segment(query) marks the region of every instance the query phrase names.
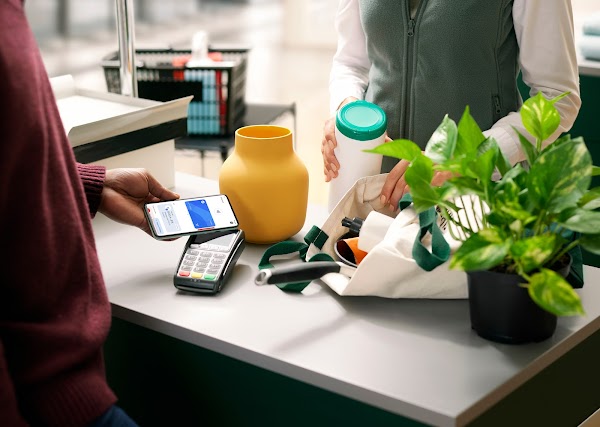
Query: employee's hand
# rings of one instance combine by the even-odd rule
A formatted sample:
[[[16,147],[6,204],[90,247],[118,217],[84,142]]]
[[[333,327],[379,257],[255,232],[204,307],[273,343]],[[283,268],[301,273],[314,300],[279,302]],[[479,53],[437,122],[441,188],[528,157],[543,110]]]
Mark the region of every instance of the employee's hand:
[[[163,186],[146,170],[142,168],[119,168],[107,170],[99,210],[105,215],[115,221],[137,227],[151,236],[149,227],[143,211],[145,203],[152,202],[179,199],[179,195]]]
[[[325,122],[324,129],[324,133],[321,150],[323,158],[325,182],[328,182],[337,177],[340,166],[339,162],[334,154],[334,150],[337,146],[337,142],[335,136],[335,127],[336,117],[334,115]],[[357,98],[352,97],[348,97],[339,105],[338,110],[346,104],[357,100]]]
[[[400,160],[390,172],[382,188],[380,200],[383,205],[387,205],[389,210],[394,213],[398,208],[398,204],[404,194],[408,193],[410,189],[405,180],[405,172],[409,166],[409,162],[405,160]],[[431,183],[432,186],[441,186],[444,182],[452,177],[452,173],[435,171]]]

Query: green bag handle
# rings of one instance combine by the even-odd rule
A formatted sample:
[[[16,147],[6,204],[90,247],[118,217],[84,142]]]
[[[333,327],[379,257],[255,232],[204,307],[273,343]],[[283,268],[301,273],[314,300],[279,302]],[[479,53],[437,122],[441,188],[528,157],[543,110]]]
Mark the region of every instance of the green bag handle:
[[[419,214],[420,230],[415,239],[412,254],[417,264],[425,271],[430,271],[449,259],[450,253],[450,248],[437,224],[436,218],[437,214],[435,207]],[[329,236],[318,227],[314,225],[304,237],[304,242],[290,241],[284,241],[274,244],[265,251],[258,265],[259,269],[270,268],[274,267],[270,260],[273,256],[297,253],[300,260],[307,262],[320,261],[335,261],[330,255],[322,252],[316,254],[307,261],[306,256],[310,245],[314,244],[318,249],[322,249]],[[276,284],[276,286],[285,291],[301,293],[311,281],[290,283]],[[412,204],[412,198],[411,194],[405,194],[399,203],[400,210],[404,209]],[[431,252],[423,245],[422,240],[428,231],[432,236],[432,248]]]
[[[274,267],[270,260],[272,256],[292,254],[298,252],[299,260],[306,261],[306,256],[310,245],[314,244],[318,249],[322,249],[329,236],[318,227],[313,226],[309,231],[304,238],[304,242],[290,241],[284,241],[274,244],[265,251],[259,263],[259,269],[270,268]],[[285,291],[299,293],[303,291],[310,281],[276,284],[276,286]],[[307,262],[320,261],[335,261],[332,257],[325,253],[320,252],[311,257]]]
[[[448,260],[451,252],[449,244],[445,239],[437,223],[437,210],[433,207],[423,212],[419,213],[419,218],[420,230],[415,239],[413,246],[412,254],[415,261],[424,271],[431,271]],[[413,201],[412,196],[407,192],[399,202],[399,208],[402,210],[411,205]],[[432,247],[430,252],[423,244],[422,240],[428,232],[432,235]]]

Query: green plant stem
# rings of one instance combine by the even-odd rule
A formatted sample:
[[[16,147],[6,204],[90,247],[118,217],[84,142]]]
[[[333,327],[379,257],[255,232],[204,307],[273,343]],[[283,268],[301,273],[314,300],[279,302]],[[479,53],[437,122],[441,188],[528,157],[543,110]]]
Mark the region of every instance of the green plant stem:
[[[473,204],[471,198],[466,199],[469,200],[469,204],[468,208],[466,207],[464,199],[462,195],[460,198],[462,206],[462,211],[464,212],[468,226],[468,227],[471,231],[472,232],[468,234],[470,234],[477,231],[477,229],[473,227],[472,218],[475,218],[475,212],[473,208]],[[468,214],[471,213],[471,215]]]
[[[471,195],[470,199],[471,207],[472,212],[474,221],[477,228],[476,230],[473,230],[474,232],[483,228],[482,221],[483,221],[483,217],[476,214],[474,207],[477,204],[481,205],[480,198],[477,197],[477,200],[475,200],[475,196]],[[476,203],[478,199],[479,203]]]
[[[576,239],[565,246],[552,258],[550,263],[548,265],[550,266],[557,262],[561,257],[579,244],[579,239]]]
[[[453,220],[449,211],[447,208],[444,208],[440,209],[440,214],[446,219],[448,230],[450,234],[453,239],[458,241],[462,241],[466,240],[463,237],[456,234],[453,227],[451,226],[453,222]]]
[[[484,202],[480,197],[479,199],[479,203],[481,214],[482,214],[481,218],[482,222],[482,228],[483,228],[488,226],[488,224],[485,213],[485,206]],[[486,200],[489,200],[488,194],[486,188]]]
[[[537,219],[534,226],[533,231],[535,235],[538,235],[543,233],[542,228],[541,230],[542,225],[546,223],[546,219],[547,213],[546,211],[542,211],[537,215]]]
[[[524,278],[527,282],[528,283],[521,283],[520,286],[524,287],[528,287],[529,285],[530,277],[528,274],[524,273],[520,267],[519,266],[516,270],[516,273],[520,276]]]
[[[444,216],[449,224],[449,231],[451,235],[455,240],[464,241],[471,235],[473,231],[465,226],[459,221],[455,219],[453,215],[448,212],[453,212],[457,218],[459,217],[457,212],[445,206],[444,206],[442,210]],[[454,233],[450,223],[454,224],[458,228],[456,229],[463,232],[463,236],[459,236]]]

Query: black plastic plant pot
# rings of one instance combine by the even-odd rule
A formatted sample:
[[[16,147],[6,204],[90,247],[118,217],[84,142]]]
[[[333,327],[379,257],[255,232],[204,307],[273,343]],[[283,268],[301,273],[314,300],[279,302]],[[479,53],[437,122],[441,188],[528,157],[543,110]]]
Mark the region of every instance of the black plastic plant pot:
[[[526,288],[518,285],[524,281],[520,276],[489,271],[474,271],[467,273],[468,283],[470,316],[472,329],[480,336],[491,341],[510,344],[522,344],[542,341],[552,336],[556,330],[557,316],[542,309],[531,299]]]

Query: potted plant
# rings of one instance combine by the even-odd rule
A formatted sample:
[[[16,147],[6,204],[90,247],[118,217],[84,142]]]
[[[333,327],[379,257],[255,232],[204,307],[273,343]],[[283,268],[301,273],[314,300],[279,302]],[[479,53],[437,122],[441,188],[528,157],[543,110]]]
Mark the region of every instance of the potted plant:
[[[567,133],[543,149],[542,144],[557,128],[560,118],[553,103],[567,94],[549,100],[539,93],[524,103],[520,111],[525,128],[534,140],[535,145],[519,132],[520,141],[526,156],[528,166],[510,164],[493,138],[486,138],[472,116],[467,105],[458,125],[446,115],[423,151],[411,140],[401,139],[389,142],[367,151],[410,161],[405,175],[416,210],[420,212],[435,206],[448,223],[452,237],[462,242],[450,259],[450,268],[466,271],[468,280],[471,326],[481,336],[498,342],[519,343],[543,340],[552,335],[556,327],[556,317],[584,314],[580,298],[566,279],[570,260],[569,252],[582,247],[595,254],[600,253],[600,187],[590,189],[592,176],[600,174],[600,168],[593,166],[591,156],[582,138],[572,138]],[[439,186],[430,185],[435,171],[449,171],[453,177]]]

